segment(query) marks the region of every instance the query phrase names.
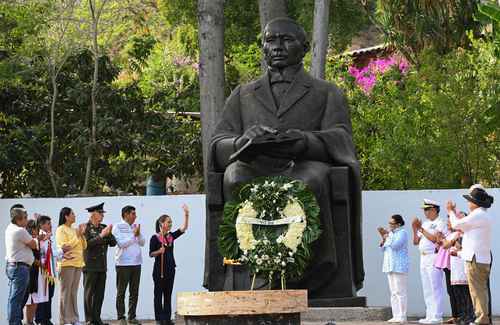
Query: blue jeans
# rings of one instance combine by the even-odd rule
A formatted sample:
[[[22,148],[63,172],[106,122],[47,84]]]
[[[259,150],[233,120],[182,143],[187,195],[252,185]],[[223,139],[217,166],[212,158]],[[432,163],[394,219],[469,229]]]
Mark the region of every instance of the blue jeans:
[[[13,266],[7,264],[6,270],[6,274],[9,280],[9,292],[7,310],[7,317],[10,325],[22,325],[25,291],[26,292],[29,280],[29,266],[20,264]]]

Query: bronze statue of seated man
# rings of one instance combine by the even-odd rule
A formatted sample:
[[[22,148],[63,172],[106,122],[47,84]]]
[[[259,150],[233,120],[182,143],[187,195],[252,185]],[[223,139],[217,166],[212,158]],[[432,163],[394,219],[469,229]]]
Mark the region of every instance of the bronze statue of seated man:
[[[348,166],[350,171],[348,187],[353,205],[350,218],[352,231],[351,242],[345,245],[352,245],[355,286],[361,287],[364,275],[361,256],[360,201],[360,188],[359,165],[355,155],[349,111],[344,95],[334,84],[313,77],[304,70],[302,61],[309,48],[305,32],[301,26],[289,18],[277,18],[267,24],[263,37],[263,49],[267,71],[260,79],[237,87],[227,100],[222,118],[215,131],[210,146],[210,170],[224,171],[223,196],[225,201],[231,200],[237,186],[258,176],[282,175],[304,181],[315,194],[321,209],[320,213],[323,233],[314,246],[315,256],[304,278],[296,283],[290,283],[288,287],[307,288],[312,296],[324,296],[322,291],[335,276],[338,261],[332,210],[331,192],[336,185],[329,180],[328,174],[333,166]],[[267,145],[247,149],[249,143],[256,142],[264,138]]]

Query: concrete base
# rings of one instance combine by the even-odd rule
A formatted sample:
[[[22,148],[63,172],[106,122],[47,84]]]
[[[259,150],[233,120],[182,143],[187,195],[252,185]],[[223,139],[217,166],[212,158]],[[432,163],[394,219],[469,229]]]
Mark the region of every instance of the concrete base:
[[[314,307],[310,307],[307,312],[302,312],[301,317],[302,321],[307,322],[327,322],[333,320],[337,322],[348,321],[357,321],[361,322],[372,321],[386,321],[392,317],[391,307]]]
[[[315,299],[313,298],[308,300],[308,307],[362,307],[366,307],[366,297],[348,297],[346,298],[331,298]]]
[[[288,314],[277,314],[255,315],[238,315],[216,316],[184,316],[184,324],[187,325],[252,325],[256,324],[283,325],[301,325],[301,320],[300,313],[292,313]]]
[[[306,312],[302,312],[300,318],[302,322],[326,324],[328,321],[343,322],[374,322],[378,321],[382,322],[392,318],[391,307],[326,307],[328,308],[320,307],[310,307]],[[183,317],[176,315],[176,324],[186,324]]]

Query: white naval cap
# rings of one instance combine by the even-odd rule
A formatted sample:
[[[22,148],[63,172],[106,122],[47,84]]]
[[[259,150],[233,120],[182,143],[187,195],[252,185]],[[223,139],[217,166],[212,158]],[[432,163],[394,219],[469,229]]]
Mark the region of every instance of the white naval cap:
[[[439,207],[440,205],[439,203],[433,200],[429,199],[424,199],[423,202],[422,209],[428,208]]]
[[[470,187],[468,191],[469,191],[469,195],[474,189],[478,188],[479,189],[485,190],[485,189],[482,184],[477,183],[479,184],[474,184]]]

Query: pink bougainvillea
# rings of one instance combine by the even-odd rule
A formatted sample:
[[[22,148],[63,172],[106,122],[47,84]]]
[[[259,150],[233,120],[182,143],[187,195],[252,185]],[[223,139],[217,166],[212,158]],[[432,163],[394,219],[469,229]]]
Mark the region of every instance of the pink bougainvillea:
[[[392,68],[397,68],[402,74],[406,74],[409,69],[409,65],[408,61],[404,58],[400,56],[396,55],[391,56],[386,58],[380,58],[372,59],[367,66],[359,68],[354,66],[350,66],[348,71],[350,75],[354,77],[357,83],[362,89],[366,94],[370,94],[371,91],[375,85],[377,80],[377,77],[385,73]]]

